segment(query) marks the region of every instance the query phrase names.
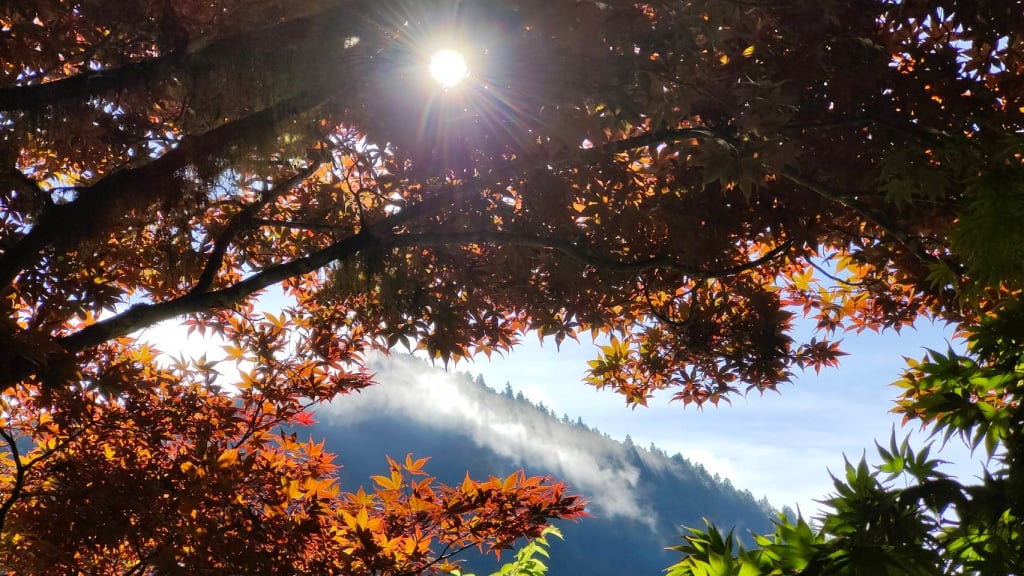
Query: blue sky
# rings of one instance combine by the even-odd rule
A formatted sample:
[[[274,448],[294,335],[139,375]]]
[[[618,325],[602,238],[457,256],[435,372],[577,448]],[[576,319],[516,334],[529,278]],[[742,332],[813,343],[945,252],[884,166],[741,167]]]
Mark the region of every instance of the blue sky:
[[[578,344],[567,340],[558,351],[551,340],[541,345],[536,338],[527,338],[512,354],[461,362],[447,370],[481,375],[490,387],[501,390],[506,382],[532,400],[542,403],[560,416],[564,413],[620,440],[629,435],[635,443],[645,447],[653,443],[670,454],[679,453],[728,479],[739,489],[749,489],[757,499],[765,495],[774,506],[798,506],[805,515],[816,515],[819,500],[833,489],[829,471],[842,472],[844,454],[856,462],[866,450],[869,461],[877,461],[874,442],[887,443],[894,427],[898,440],[913,433],[917,447],[923,445],[926,437],[914,423],[901,427],[901,417],[890,413],[898,391],[888,384],[901,374],[905,357],[921,358],[925,347],[941,350],[947,349],[953,329],[921,321],[916,328],[900,332],[846,334],[843,347],[851,355],[843,357],[840,368],[799,374],[792,384],[782,386],[779,393],[754,394],[700,410],[668,402],[668,394],[634,410],[627,407],[621,397],[609,391],[599,391],[582,382],[588,361],[596,356],[596,349],[587,337]],[[194,335],[188,339],[174,321],[143,331],[140,335],[167,353],[220,358],[219,345]],[[951,463],[945,470],[965,481],[980,474],[980,461],[955,439],[939,455]],[[380,386],[388,386],[389,369],[378,370]],[[421,369],[425,376],[441,367],[423,362]],[[340,397],[336,402],[347,402],[350,397]]]
[[[887,444],[894,426],[898,440],[911,433],[920,447],[928,435],[919,433],[919,424],[901,425],[901,417],[890,412],[898,391],[888,384],[897,378],[905,365],[903,356],[921,358],[924,346],[945,351],[953,332],[950,328],[921,321],[916,329],[906,329],[901,332],[846,334],[843,347],[849,352],[838,369],[803,373],[777,393],[735,398],[732,405],[710,406],[699,410],[655,397],[647,408],[628,409],[619,395],[606,391],[599,391],[581,382],[588,361],[597,354],[589,339],[580,344],[568,341],[557,351],[552,341],[541,346],[532,338],[507,357],[458,364],[457,370],[481,375],[492,388],[502,389],[506,382],[536,402],[541,402],[559,415],[566,413],[620,440],[628,434],[638,445],[647,446],[652,442],[670,454],[678,452],[731,480],[739,489],[748,489],[757,497],[766,496],[775,507],[799,505],[804,514],[814,514],[819,506],[815,502],[833,489],[829,471],[842,472],[844,454],[856,462],[866,450],[869,461],[877,462],[874,441]],[[954,440],[939,455],[952,463],[944,469],[964,480],[980,475],[980,458],[973,458],[961,442]]]

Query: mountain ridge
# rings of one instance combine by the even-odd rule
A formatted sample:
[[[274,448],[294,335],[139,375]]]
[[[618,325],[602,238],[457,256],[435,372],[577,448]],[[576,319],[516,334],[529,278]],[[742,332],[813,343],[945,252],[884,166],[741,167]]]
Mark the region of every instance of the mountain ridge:
[[[504,475],[522,468],[529,474],[549,475],[566,481],[574,492],[588,497],[592,518],[560,525],[566,540],[552,543],[550,564],[552,576],[585,571],[591,575],[658,574],[675,559],[664,548],[678,543],[684,526],[701,526],[705,517],[722,526],[735,526],[737,534],[768,531],[773,510],[765,499],[756,500],[750,492],[737,490],[732,484],[678,454],[670,456],[653,445],[649,449],[635,445],[628,436],[621,442],[565,414],[560,418],[542,404],[535,404],[507,385],[502,393],[489,387],[481,378],[462,373],[449,373],[408,355],[370,359],[369,367],[377,373],[378,385],[317,409],[313,435],[327,440],[327,449],[338,454],[345,465],[340,474],[343,488],[369,487],[369,477],[386,467],[385,454],[395,457],[411,454],[432,457],[425,469],[444,483],[458,484],[467,471],[473,476]],[[476,573],[487,573],[492,562],[472,558],[467,564]]]

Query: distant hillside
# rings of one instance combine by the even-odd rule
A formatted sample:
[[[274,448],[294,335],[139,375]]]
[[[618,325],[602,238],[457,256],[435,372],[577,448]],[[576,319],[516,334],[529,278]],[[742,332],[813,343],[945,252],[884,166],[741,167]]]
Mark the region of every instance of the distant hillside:
[[[369,476],[386,470],[385,454],[401,457],[408,453],[433,457],[425,469],[445,483],[459,483],[467,470],[474,476],[504,475],[524,467],[529,474],[550,474],[569,483],[573,491],[591,498],[589,509],[596,518],[560,525],[567,541],[552,545],[551,576],[586,574],[591,576],[656,575],[678,558],[662,549],[679,542],[680,526],[702,526],[704,516],[724,527],[735,526],[738,534],[768,531],[771,509],[766,501],[756,501],[748,491],[740,491],[677,454],[671,457],[654,447],[637,447],[628,438],[622,443],[565,416],[561,418],[506,388],[502,394],[463,374],[449,374],[408,355],[372,363],[381,384],[356,395],[344,397],[317,412],[313,436],[327,438],[327,446],[343,462],[342,485],[348,490],[370,485]],[[474,560],[472,567],[485,575],[490,567]]]

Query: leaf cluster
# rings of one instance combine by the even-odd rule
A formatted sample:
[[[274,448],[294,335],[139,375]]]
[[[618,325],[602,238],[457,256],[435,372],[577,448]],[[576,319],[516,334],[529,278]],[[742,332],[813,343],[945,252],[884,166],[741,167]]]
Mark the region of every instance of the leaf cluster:
[[[513,560],[501,565],[497,571],[490,576],[546,576],[548,569],[547,565],[537,556],[549,557],[548,546],[548,537],[556,537],[563,540],[561,532],[555,526],[547,526],[540,535],[530,540],[517,551]],[[464,574],[456,568],[447,572],[453,576],[474,576],[471,574]]]
[[[895,410],[920,420],[945,442],[960,437],[973,448],[984,447],[990,461],[978,483],[964,484],[938,470],[943,461],[930,457],[931,444],[916,452],[906,439],[897,445],[894,432],[888,447],[877,446],[881,464],[870,468],[863,457],[856,466],[847,462],[843,478],[834,478],[836,492],[821,502],[826,506],[814,531],[800,518],[795,525],[788,518],[780,517],[773,535],[758,537],[759,550],[734,549],[731,534],[723,539],[714,527],[687,536],[687,544],[675,548],[688,556],[669,571],[684,576],[692,574],[1014,574],[1024,562],[1024,549],[1021,545],[1022,505],[1019,489],[1022,483],[1020,386],[1024,385],[1019,301],[1010,301],[993,317],[968,330],[968,353],[930,351],[925,361],[908,360],[909,368],[896,385],[904,390]]]
[[[774,390],[800,369],[833,367],[842,355],[835,331],[898,329],[925,315],[956,321],[984,317],[1013,286],[1017,237],[995,238],[992,229],[1009,227],[1019,189],[1008,176],[1019,173],[1024,93],[1020,14],[989,3],[960,2],[611,2],[530,0],[465,2],[348,0],[16,1],[0,5],[0,395],[4,439],[1,562],[29,574],[47,564],[77,571],[165,572],[236,569],[250,573],[418,571],[465,545],[504,546],[517,536],[535,535],[548,517],[577,516],[580,504],[554,485],[517,477],[428,492],[412,465],[358,506],[327,486],[332,470],[315,445],[297,444],[278,428],[308,421],[303,407],[371,384],[362,355],[404,345],[446,362],[509,350],[528,334],[563,341],[589,335],[606,343],[586,378],[637,405],[664,389],[684,404],[718,403],[742,392]],[[224,356],[166,364],[137,333],[171,319],[225,340]],[[464,91],[443,93],[423,82],[420,68],[440,34],[460,43],[479,71]],[[949,391],[977,413],[949,423],[1004,442],[1018,427],[997,418],[1011,396],[976,402],[984,387],[970,382]],[[260,316],[256,298],[279,286],[291,308]],[[921,393],[921,415],[939,419],[948,407]],[[972,278],[1006,280],[961,299]],[[797,336],[794,313],[814,319],[813,334]]]

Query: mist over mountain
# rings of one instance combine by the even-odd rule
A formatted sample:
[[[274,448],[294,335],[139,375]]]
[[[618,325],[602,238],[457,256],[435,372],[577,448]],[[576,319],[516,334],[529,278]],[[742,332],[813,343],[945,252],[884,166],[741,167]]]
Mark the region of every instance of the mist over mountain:
[[[582,573],[593,575],[658,574],[679,557],[663,549],[678,542],[684,526],[702,526],[704,517],[723,527],[735,527],[737,534],[769,531],[772,511],[766,500],[759,501],[678,454],[670,456],[655,447],[637,447],[628,437],[622,443],[565,415],[560,417],[507,388],[501,393],[462,373],[448,373],[411,356],[398,355],[369,362],[380,384],[317,409],[313,438],[326,438],[328,450],[340,455],[342,488],[371,487],[370,475],[387,472],[386,454],[399,459],[408,453],[432,458],[424,469],[445,483],[460,483],[467,471],[476,478],[508,474],[524,467],[528,475],[549,474],[568,483],[572,492],[586,496],[592,518],[559,525],[567,540],[551,545],[551,576]],[[494,562],[470,559],[470,568],[486,575]]]

